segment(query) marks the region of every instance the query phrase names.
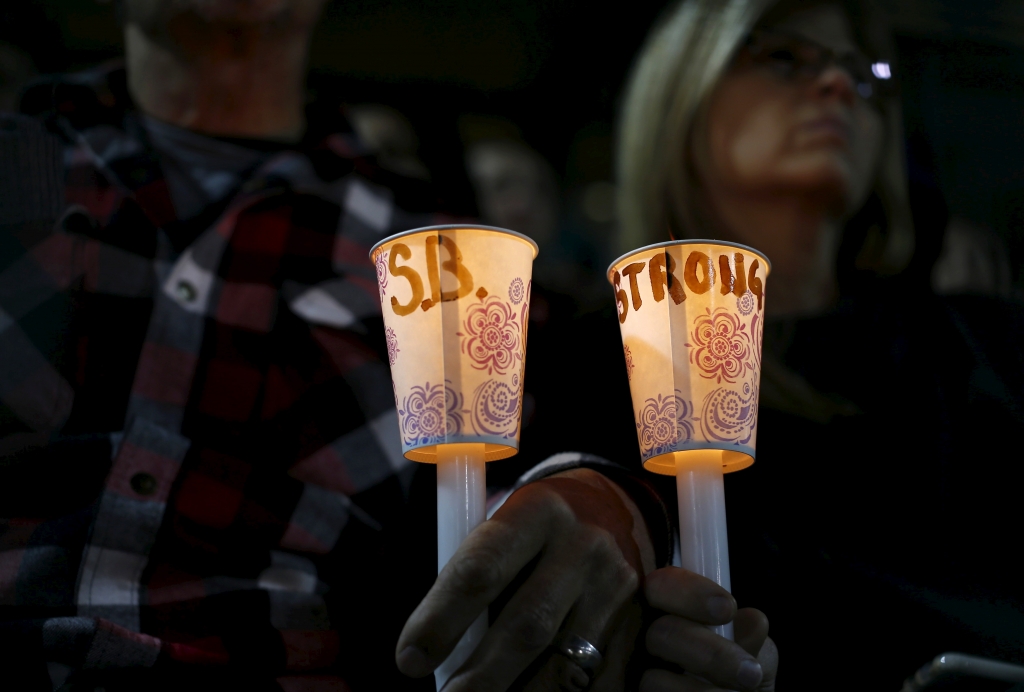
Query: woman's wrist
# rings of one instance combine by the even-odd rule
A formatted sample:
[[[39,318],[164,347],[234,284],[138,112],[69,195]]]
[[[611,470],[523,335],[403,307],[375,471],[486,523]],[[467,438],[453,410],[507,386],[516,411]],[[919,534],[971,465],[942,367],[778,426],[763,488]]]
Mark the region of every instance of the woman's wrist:
[[[597,489],[613,494],[628,512],[632,519],[630,535],[638,550],[644,575],[648,574],[659,567],[658,554],[648,525],[649,521],[632,496],[616,479],[610,478],[603,468],[600,470],[585,467],[568,470],[558,473],[553,477],[569,478],[585,483]]]

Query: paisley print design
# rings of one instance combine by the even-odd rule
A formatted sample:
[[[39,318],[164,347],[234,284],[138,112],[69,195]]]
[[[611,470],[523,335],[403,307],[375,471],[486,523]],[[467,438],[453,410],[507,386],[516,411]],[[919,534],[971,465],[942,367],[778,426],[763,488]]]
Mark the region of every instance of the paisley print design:
[[[521,407],[521,392],[518,375],[513,377],[513,385],[497,380],[489,380],[480,385],[474,393],[472,408],[472,419],[474,427],[479,434],[514,438],[517,432]]]
[[[700,416],[701,431],[707,439],[740,444],[749,443],[756,425],[757,409],[757,388],[745,382],[740,392],[726,387],[715,389],[705,397]]]

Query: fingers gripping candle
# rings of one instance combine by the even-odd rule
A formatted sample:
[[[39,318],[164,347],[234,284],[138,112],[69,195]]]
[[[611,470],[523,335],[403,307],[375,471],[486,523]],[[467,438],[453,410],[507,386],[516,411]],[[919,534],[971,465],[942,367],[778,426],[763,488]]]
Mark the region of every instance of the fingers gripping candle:
[[[642,460],[648,471],[677,477],[681,567],[710,578],[731,591],[725,509],[723,474],[751,466],[755,456],[766,277],[771,269],[767,257],[752,248],[718,241],[696,240],[656,244],[631,252],[612,263],[607,275],[614,288]],[[732,623],[714,629],[732,640]]]
[[[389,237],[373,247],[370,256],[376,266],[403,453],[410,460],[437,464],[438,540],[438,571],[442,570],[468,534],[485,519],[485,462],[510,457],[518,452],[522,405],[526,340],[533,258],[538,254],[535,242],[515,232],[483,226],[453,225],[417,229]],[[451,655],[435,672],[438,690],[468,657],[487,631],[487,615],[484,611],[463,637]]]

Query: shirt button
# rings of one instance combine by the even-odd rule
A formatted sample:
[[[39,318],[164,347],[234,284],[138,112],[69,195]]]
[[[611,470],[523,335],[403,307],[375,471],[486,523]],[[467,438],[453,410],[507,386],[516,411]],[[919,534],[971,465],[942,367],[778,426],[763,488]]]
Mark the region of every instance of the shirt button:
[[[185,302],[191,302],[195,300],[197,293],[196,288],[189,282],[183,280],[179,281],[175,289],[177,297]]]
[[[132,476],[130,483],[133,490],[140,495],[147,496],[154,494],[157,488],[157,481],[153,475],[144,472],[140,472]]]

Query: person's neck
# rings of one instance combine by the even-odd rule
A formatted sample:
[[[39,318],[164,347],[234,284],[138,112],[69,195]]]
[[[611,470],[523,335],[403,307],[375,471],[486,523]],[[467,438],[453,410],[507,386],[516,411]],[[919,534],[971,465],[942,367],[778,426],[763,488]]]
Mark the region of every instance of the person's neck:
[[[737,199],[715,199],[714,212],[721,225],[719,232],[723,238],[749,245],[764,252],[773,262],[772,271],[766,287],[766,317],[777,318],[810,316],[824,312],[835,303],[837,292],[835,263],[839,245],[841,228],[827,204],[823,204],[824,195],[807,195],[801,197],[780,193],[755,197],[745,194]]]
[[[308,36],[300,30],[289,31],[256,25],[229,30],[191,24],[169,32],[170,40],[158,41],[134,24],[128,24],[125,33],[129,91],[142,112],[164,122],[206,134],[218,136],[287,141],[298,141],[304,132],[304,89]]]

